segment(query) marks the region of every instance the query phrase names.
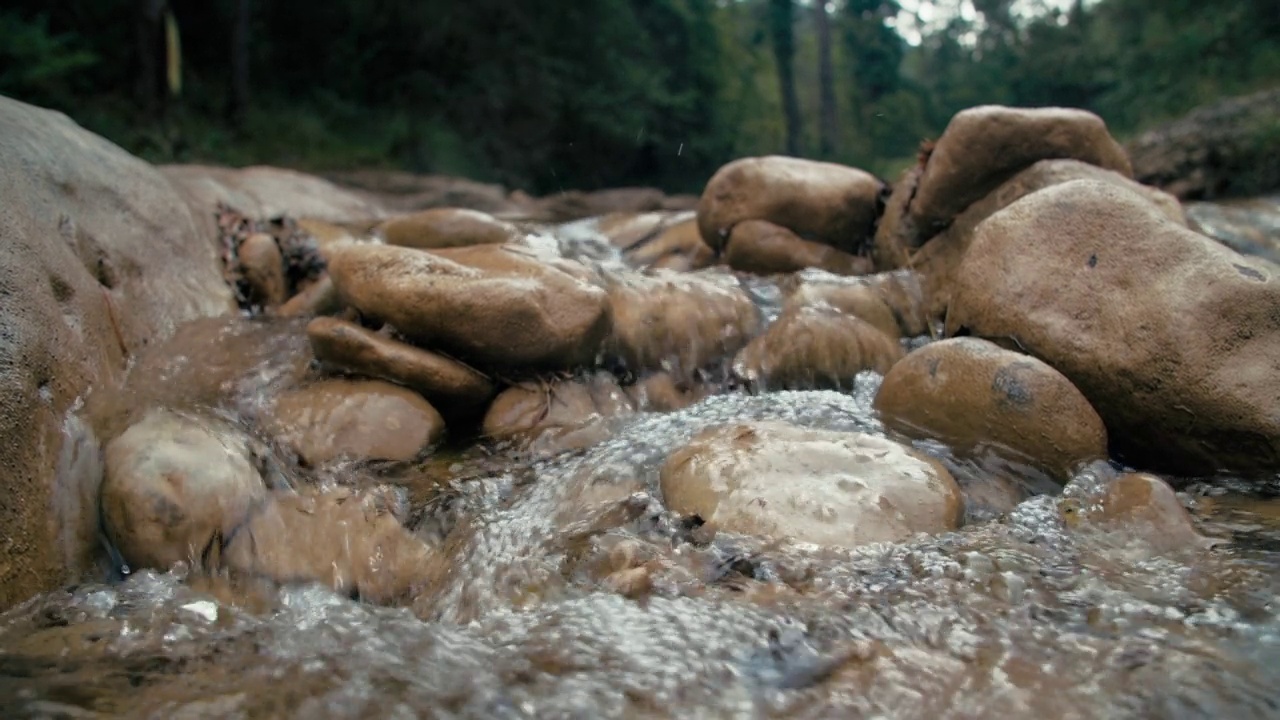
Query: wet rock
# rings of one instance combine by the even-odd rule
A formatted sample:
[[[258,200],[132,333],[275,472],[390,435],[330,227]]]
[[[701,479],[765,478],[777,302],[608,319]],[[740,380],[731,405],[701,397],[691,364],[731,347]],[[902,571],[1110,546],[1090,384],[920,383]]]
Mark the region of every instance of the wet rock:
[[[285,276],[282,256],[274,238],[264,233],[256,233],[248,237],[238,248],[239,261],[245,278],[251,289],[250,301],[256,304],[269,307],[279,305],[287,299],[287,281]]]
[[[391,246],[351,245],[335,250],[328,269],[340,296],[363,313],[389,323],[416,344],[443,349],[466,359],[506,367],[568,367],[592,361],[608,329],[605,292],[536,257],[531,252],[508,246],[491,245],[467,248],[466,265],[438,254]]]
[[[1280,189],[1280,168],[1274,159],[1280,151],[1280,137],[1275,119],[1280,116],[1280,91],[1273,88],[1244,96],[1227,99],[1196,109],[1184,117],[1143,133],[1128,144],[1127,149],[1133,160],[1134,174],[1141,182],[1160,187],[1182,200],[1209,200],[1228,197],[1242,197]]]
[[[263,422],[268,431],[296,453],[305,464],[316,466],[340,459],[403,461],[412,460],[441,440],[445,430],[445,424],[439,413],[422,397],[408,389],[379,380],[353,381],[331,378],[279,396]]]
[[[336,591],[380,604],[408,599],[430,573],[433,558],[427,545],[407,531],[374,493],[340,490],[321,493],[274,494],[227,539],[221,558],[225,566],[239,572],[265,576],[282,583],[323,583]]]
[[[661,489],[667,506],[677,513],[699,516],[710,529],[840,547],[854,547],[870,543],[903,541],[918,533],[938,533],[958,528],[964,506],[958,485],[937,462],[889,440],[864,433],[807,429],[779,422],[767,421],[737,424],[705,431],[668,458],[661,470]]]
[[[664,210],[666,196],[662,191],[654,188],[615,188],[589,192],[572,190],[554,194],[531,201],[537,216],[544,217],[551,222],[562,222],[617,213],[643,213]]]
[[[693,380],[679,378],[674,374],[666,372],[659,372],[648,375],[627,387],[626,391],[638,410],[658,412],[669,412],[685,408],[711,394],[713,388]]]
[[[776,274],[789,273],[809,268],[818,268],[839,275],[860,275],[871,271],[871,263],[869,259],[847,253],[825,244],[804,240],[789,230],[764,220],[745,220],[734,226],[725,249],[725,262],[735,270],[760,274]]]
[[[401,384],[423,395],[437,408],[448,416],[476,418],[496,392],[493,382],[477,371],[455,360],[402,343],[344,320],[324,317],[313,320],[306,328],[315,358],[349,373],[387,380]]]
[[[1280,305],[1280,284],[1269,265],[1244,257],[1171,221],[1143,197],[1105,182],[1078,180],[1049,187],[1013,203],[981,224],[958,271],[946,326],[947,335],[968,334],[1012,344],[1056,367],[1083,392],[1106,422],[1113,449],[1132,464],[1184,474],[1211,473],[1220,469],[1261,470],[1280,468],[1280,365],[1280,334],[1274,309]]]
[[[922,279],[930,317],[941,319],[950,300],[950,289],[954,272],[971,243],[974,231],[982,221],[1021,198],[1047,187],[1078,179],[1092,179],[1127,189],[1145,197],[1171,221],[1185,225],[1186,217],[1182,207],[1175,198],[1159,190],[1139,184],[1119,173],[1076,160],[1056,159],[1040,161],[1020,172],[959,214],[945,231],[930,240],[911,257],[910,264]]]
[[[1111,137],[1102,119],[1087,111],[1063,108],[1015,108],[991,105],[966,109],[955,115],[936,144],[924,154],[921,171],[909,173],[899,182],[876,234],[877,255],[882,261],[891,260],[904,249],[910,250],[947,227],[953,217],[1028,166],[1042,159],[1070,158],[1132,176],[1129,161],[1122,147]]]
[[[1228,202],[1192,202],[1186,206],[1189,227],[1216,240],[1238,252],[1264,258],[1274,263],[1280,263],[1280,195]]]
[[[639,268],[667,269],[687,272],[709,267],[715,263],[715,252],[703,242],[698,230],[696,218],[688,213],[677,216],[684,219],[663,225],[658,231],[627,247],[624,251],[624,257],[631,266]]]
[[[779,156],[741,158],[720,168],[707,184],[698,206],[698,224],[703,241],[718,251],[723,249],[734,227],[743,220],[765,220],[788,229],[805,239],[826,244],[845,251],[854,251],[872,236],[882,183],[869,173],[847,166]]]
[[[553,452],[587,446],[610,436],[604,421],[634,413],[635,405],[611,374],[600,372],[583,378],[547,381],[526,381],[509,387],[496,397],[484,418],[482,426],[485,436],[497,440],[516,440],[536,451]]]
[[[324,179],[288,169],[264,166],[234,168],[194,165],[165,165],[158,168],[185,199],[202,232],[206,233],[211,243],[217,235],[217,227],[212,215],[219,204],[229,206],[250,217],[264,220],[283,216],[319,220],[337,224],[354,224],[386,216],[386,210],[376,201],[341,188]]]
[[[182,321],[232,312],[235,307],[211,240],[197,231],[197,221],[169,182],[152,167],[75,124],[64,115],[0,97],[0,187],[4,187],[0,227],[0,373],[0,464],[5,470],[5,501],[0,508],[6,541],[0,553],[0,609],[8,607],[85,569],[65,566],[50,516],[52,480],[60,449],[61,431],[68,409],[91,388],[105,388],[120,380],[130,359],[149,344],[165,339]]]
[[[907,355],[887,373],[874,402],[885,425],[911,437],[939,439],[963,457],[990,452],[1037,467],[1064,484],[1083,463],[1107,457],[1107,430],[1090,404],[1068,379],[1045,363],[976,338],[954,338],[929,344]]]
[[[838,276],[823,272],[811,271],[795,275],[785,289],[784,309],[827,306],[864,320],[892,338],[922,334],[927,330],[920,308],[918,280],[908,271],[855,278]]]
[[[281,317],[306,317],[339,313],[345,307],[330,277],[326,275],[295,295],[277,309],[275,314]]]
[[[674,225],[693,219],[693,213],[644,212],[642,213],[613,213],[599,218],[595,225],[596,230],[615,247],[625,252],[649,242]]]
[[[363,169],[357,170],[325,173],[327,179],[349,190],[350,193],[394,212],[412,212],[434,208],[466,208],[497,215],[522,214],[525,210],[521,203],[508,196],[506,188],[497,184],[480,183],[469,179],[445,175],[423,175],[393,170]]]
[[[1190,515],[1178,498],[1172,487],[1159,478],[1145,473],[1124,473],[1110,482],[1096,504],[1085,507],[1064,500],[1063,511],[1070,527],[1084,526],[1136,537],[1156,551],[1162,553],[1190,549],[1202,549],[1221,543],[1220,539],[1206,537],[1197,530]]]
[[[508,243],[518,240],[521,234],[515,226],[480,211],[457,208],[436,208],[416,213],[392,218],[379,226],[377,230],[390,245],[428,250],[464,246]]]
[[[691,274],[655,270],[651,275],[627,272],[612,273],[606,278],[613,331],[605,346],[605,356],[632,372],[666,370],[683,377],[737,351],[757,332],[760,324],[759,314],[751,300],[731,275],[710,271]]]
[[[761,335],[752,340],[733,360],[733,374],[753,386],[771,389],[851,389],[858,373],[871,369],[884,375],[904,354],[897,341],[866,321],[826,305],[788,309]]]
[[[227,537],[267,495],[265,485],[253,465],[246,438],[224,424],[207,419],[155,409],[106,446],[105,454],[106,473],[102,488],[102,511],[107,533],[131,568],[164,570],[181,561],[197,563],[217,536]]]

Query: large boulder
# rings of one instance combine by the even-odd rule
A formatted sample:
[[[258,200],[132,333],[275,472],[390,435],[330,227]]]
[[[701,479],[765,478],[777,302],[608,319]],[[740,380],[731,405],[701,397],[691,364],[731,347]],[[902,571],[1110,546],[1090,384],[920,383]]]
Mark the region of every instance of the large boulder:
[[[840,275],[861,275],[871,271],[871,261],[824,244],[803,239],[788,229],[763,220],[746,220],[734,226],[724,253],[725,262],[734,270],[758,274],[786,274],[810,268],[816,268]]]
[[[914,249],[947,227],[955,216],[1021,170],[1040,160],[1056,158],[1075,159],[1129,176],[1133,175],[1125,151],[1110,135],[1102,119],[1087,111],[1063,108],[1015,108],[991,105],[972,108],[956,113],[935,145],[922,154],[922,164],[907,172],[897,184],[876,234],[876,258],[883,268],[901,267],[904,250]]]
[[[660,472],[661,493],[668,508],[681,514],[699,516],[710,529],[845,548],[877,542],[905,541],[918,533],[938,533],[958,528],[963,516],[963,497],[954,479],[938,462],[887,439],[863,433],[814,430],[779,422],[739,423],[704,431],[668,458]]]
[[[765,332],[751,341],[734,359],[732,369],[735,376],[753,387],[772,389],[851,389],[857,375],[865,370],[885,374],[904,354],[895,337],[891,337],[868,322],[827,305],[795,307],[784,311]]]
[[[843,165],[779,156],[764,156],[736,160],[719,169],[708,182],[698,205],[698,223],[703,241],[718,251],[723,249],[736,225],[745,220],[765,220],[788,229],[805,239],[823,243],[847,251],[854,251],[872,237],[883,184],[869,173]]]
[[[106,475],[102,487],[102,517],[109,537],[131,569],[151,568],[164,571],[179,562],[200,563],[219,537],[229,537],[268,493],[254,465],[246,438],[230,427],[208,419],[156,409],[109,443],[105,452]]]
[[[1184,117],[1143,133],[1129,143],[1127,149],[1132,158],[1135,177],[1142,182],[1159,187],[1183,200],[1210,200],[1231,197],[1243,197],[1280,190],[1280,123],[1280,89],[1273,88],[1241,97],[1230,98],[1195,110]]]
[[[349,373],[392,381],[417,391],[448,416],[475,419],[496,392],[491,380],[474,369],[453,359],[403,343],[342,319],[326,317],[313,319],[307,326],[307,332],[315,357],[323,363]]]
[[[633,373],[655,370],[666,370],[683,377],[737,351],[757,332],[760,326],[759,313],[749,297],[733,276],[720,272],[683,273],[659,270],[647,275],[631,272],[610,273],[607,278],[613,333],[605,345],[606,358]]]
[[[1072,180],[1089,179],[1105,182],[1130,190],[1146,198],[1173,222],[1186,225],[1186,216],[1180,203],[1172,196],[1162,191],[1142,185],[1117,172],[1076,160],[1066,159],[1041,160],[1018,173],[959,214],[945,231],[931,239],[911,257],[910,264],[923,279],[923,289],[930,318],[940,318],[950,299],[951,277],[968,248],[975,230],[982,221],[1021,198],[1044,188]]]
[[[151,167],[103,139],[82,129],[64,115],[0,97],[0,338],[0,466],[5,468],[7,499],[0,508],[6,541],[0,555],[0,608],[7,607],[39,591],[78,577],[81,567],[69,567],[57,540],[52,490],[66,412],[89,388],[117,382],[130,358],[189,319],[227,313],[235,308],[213,248],[197,231],[192,215],[168,181]]]
[[[1009,460],[1034,466],[1064,484],[1083,464],[1107,457],[1107,436],[1104,424],[1087,400],[1063,375],[1041,361],[976,338],[963,337],[934,342],[907,355],[887,373],[874,402],[885,425],[911,437],[939,439],[964,458],[990,452]]]
[[[329,273],[342,300],[369,316],[387,322],[416,344],[442,349],[466,359],[495,366],[564,368],[592,361],[609,327],[604,291],[521,248],[503,245],[476,246],[450,256],[391,246],[352,243],[332,250]]]
[[[1028,352],[1055,367],[1083,392],[1107,424],[1113,449],[1130,463],[1182,474],[1280,469],[1280,313],[1280,284],[1271,265],[1238,254],[1174,222],[1141,195],[1107,182],[1077,179],[1030,194],[981,223],[957,272],[946,324],[947,335],[971,334]]]

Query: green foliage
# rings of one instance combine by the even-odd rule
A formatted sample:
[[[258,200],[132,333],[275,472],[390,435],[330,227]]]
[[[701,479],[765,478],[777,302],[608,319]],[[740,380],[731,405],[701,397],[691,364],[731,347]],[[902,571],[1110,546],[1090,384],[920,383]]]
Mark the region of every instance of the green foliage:
[[[818,57],[814,8],[773,0],[468,0],[331,0],[253,0],[250,51],[250,108],[236,123],[227,118],[236,0],[171,1],[184,42],[182,99],[144,103],[136,0],[54,3],[43,0],[10,0],[0,15],[0,93],[67,111],[82,123],[151,160],[281,164],[316,170],[368,165],[467,175],[536,191],[641,184],[696,192],[711,172],[732,157],[784,152],[788,138],[775,43],[788,41],[779,23],[789,17],[792,69],[800,122],[796,139],[802,149],[818,144]],[[1280,82],[1280,16],[1273,0],[1079,0],[1066,12],[1018,13],[1027,2],[972,0],[977,15],[959,13],[961,0],[934,0],[938,15],[952,20],[930,28],[918,46],[909,45],[893,26],[904,18],[897,0],[835,0],[830,24],[840,132],[837,159],[888,177],[910,162],[921,139],[938,137],[955,111],[982,103],[1079,106],[1098,112],[1119,135],[1131,134],[1204,103]],[[1259,130],[1259,146],[1272,152],[1274,128]]]

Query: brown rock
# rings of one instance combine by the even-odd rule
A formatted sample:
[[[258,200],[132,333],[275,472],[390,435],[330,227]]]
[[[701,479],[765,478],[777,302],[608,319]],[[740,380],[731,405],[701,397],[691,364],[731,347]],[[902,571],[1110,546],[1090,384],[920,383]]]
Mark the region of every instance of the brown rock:
[[[627,393],[634,403],[637,409],[642,411],[665,412],[675,411],[691,405],[711,394],[711,389],[704,384],[685,379],[679,379],[671,373],[660,372],[648,375],[625,389]]]
[[[927,329],[920,302],[918,282],[909,270],[854,278],[833,275],[825,272],[806,272],[795,275],[785,297],[784,309],[827,306],[866,321],[891,338],[924,334]]]
[[[103,517],[109,536],[131,568],[165,570],[181,560],[193,564],[200,561],[217,536],[228,536],[266,496],[266,489],[251,460],[246,439],[221,423],[156,409],[107,445],[105,454],[106,474],[102,489]]]
[[[1107,424],[1113,449],[1131,463],[1182,474],[1235,470],[1275,470],[1280,461],[1280,323],[1274,309],[1280,305],[1280,282],[1269,265],[1240,255],[1169,220],[1145,198],[1115,185],[1091,180],[1076,180],[1047,188],[1016,201],[981,224],[957,273],[946,329],[949,335],[965,333],[1011,343],[1055,366],[1085,394]]]
[[[408,215],[395,217],[381,224],[377,230],[390,245],[426,250],[514,242],[522,235],[515,226],[479,211],[456,208],[435,208]]]
[[[987,341],[965,337],[934,342],[907,355],[887,373],[874,403],[886,426],[911,437],[940,439],[960,456],[976,456],[989,452],[1036,467],[1065,484],[1082,464],[1107,457],[1107,433],[1102,421],[1083,395],[1060,373],[1037,359],[1003,349]]]
[[[533,201],[539,215],[546,217],[550,222],[564,222],[616,213],[641,213],[663,210],[665,197],[663,191],[653,188],[615,188],[590,192],[567,191],[547,196]]]
[[[693,213],[645,212],[641,213],[613,213],[597,219],[595,229],[615,247],[624,252],[646,243],[659,235],[672,226],[694,218]]]
[[[1190,515],[1179,500],[1173,488],[1159,478],[1145,473],[1124,473],[1110,482],[1096,505],[1085,508],[1073,507],[1068,503],[1064,508],[1070,524],[1072,511],[1081,513],[1088,527],[1135,536],[1158,552],[1163,553],[1189,549],[1202,549],[1224,542],[1220,539],[1206,537],[1197,530]]]
[[[1132,177],[1129,159],[1098,116],[1082,110],[1059,108],[1013,108],[993,105],[970,108],[955,115],[939,140],[928,153],[917,180],[910,172],[897,184],[876,237],[877,257],[881,269],[901,267],[905,252],[914,249],[947,227],[955,216],[1031,164],[1043,159],[1072,158]]]
[[[291,298],[276,310],[276,315],[283,317],[307,317],[340,313],[345,307],[330,277],[326,275]]]
[[[869,259],[853,255],[820,243],[804,240],[791,231],[763,220],[745,220],[734,226],[725,250],[725,262],[735,270],[759,274],[780,274],[794,272],[808,268],[817,268],[839,275],[862,275],[871,271],[871,263]]]
[[[579,379],[523,382],[510,387],[496,397],[485,416],[482,425],[485,436],[497,440],[517,440],[538,451],[553,452],[590,445],[607,437],[606,420],[631,414],[635,409],[634,404],[611,374],[600,372]]]
[[[221,560],[229,569],[269,577],[279,582],[322,583],[336,590],[376,604],[408,599],[433,571],[433,557],[428,547],[401,526],[374,494],[341,490],[322,493],[275,494],[228,538]]]
[[[715,252],[702,241],[695,217],[670,226],[651,239],[628,250],[624,256],[628,263],[637,268],[665,269],[682,272],[691,272],[712,266],[716,262]]]
[[[405,388],[378,380],[356,381],[334,379],[324,381],[280,395],[264,422],[267,430],[296,452],[304,463],[315,467],[342,458],[369,460],[405,461],[414,459],[442,439],[445,429],[444,421],[436,410],[420,396]]]
[[[923,286],[930,317],[941,319],[950,300],[950,289],[953,273],[967,250],[977,226],[988,217],[1027,195],[1050,186],[1077,179],[1094,179],[1128,189],[1146,197],[1173,222],[1186,224],[1185,215],[1181,206],[1173,197],[1161,191],[1141,185],[1116,172],[1075,160],[1042,160],[1022,171],[958,215],[947,230],[931,239],[912,258],[910,264],[924,280]]]
[[[707,184],[698,207],[698,223],[703,240],[718,251],[724,248],[733,229],[740,222],[753,219],[765,220],[789,229],[803,238],[822,243],[847,251],[855,250],[872,237],[882,183],[867,172],[840,165],[780,156],[738,159],[720,168]]]
[[[458,361],[399,342],[344,320],[324,317],[313,320],[307,327],[312,349],[317,359],[353,374],[388,380],[404,385],[421,394],[446,415],[476,418],[497,391],[490,379]]]
[[[239,247],[238,256],[245,278],[251,289],[250,301],[256,304],[271,307],[281,304],[287,299],[287,285],[281,252],[273,237],[264,233],[249,235]]]
[[[671,511],[700,517],[710,529],[847,548],[878,542],[901,542],[918,533],[937,533],[957,529],[963,517],[963,499],[958,485],[939,463],[891,441],[868,434],[807,429],[779,422],[753,422],[706,430],[668,458],[659,475],[663,497]]]
[[[509,198],[506,189],[500,185],[481,183],[464,178],[444,175],[422,175],[400,171],[376,169],[363,169],[350,171],[326,173],[326,178],[350,190],[352,194],[395,212],[410,212],[439,207],[472,209],[496,215],[519,214],[525,210],[515,196]]]
[[[605,347],[606,356],[632,372],[666,370],[683,377],[737,351],[759,330],[759,314],[751,300],[731,275],[711,271],[693,274],[656,270],[652,275],[624,272],[611,274],[607,279],[613,332]]]
[[[467,263],[453,261],[440,254],[380,245],[350,245],[335,250],[328,269],[342,299],[367,315],[389,323],[416,344],[441,348],[466,359],[507,367],[569,367],[593,360],[608,329],[605,292],[518,248],[492,245],[458,249],[469,251],[466,255],[453,254]]]
[[[0,464],[5,470],[5,501],[0,508],[0,523],[6,538],[0,557],[0,610],[67,581],[77,581],[85,568],[66,564],[66,558],[85,557],[84,548],[64,549],[58,543],[59,526],[50,518],[66,413],[89,389],[110,387],[123,376],[127,361],[149,344],[163,339],[179,324],[193,318],[230,313],[235,307],[212,243],[196,230],[196,221],[170,183],[151,166],[76,125],[64,115],[0,97],[0,187],[4,187],[0,225],[0,343]]]
[[[904,354],[898,342],[865,321],[827,306],[794,308],[784,311],[764,333],[750,342],[735,358],[733,364],[733,374],[753,386],[774,389],[840,389],[851,388],[858,373],[869,370],[885,374]]]

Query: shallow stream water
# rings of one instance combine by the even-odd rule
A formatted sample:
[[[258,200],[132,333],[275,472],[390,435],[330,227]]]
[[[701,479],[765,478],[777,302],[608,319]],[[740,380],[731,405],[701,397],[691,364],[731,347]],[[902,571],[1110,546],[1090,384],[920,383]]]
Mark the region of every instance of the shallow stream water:
[[[1102,528],[1063,512],[1066,501],[1088,509],[1115,468],[1099,464],[1061,489],[1017,466],[954,460],[943,448],[918,445],[947,462],[966,492],[966,526],[949,534],[845,551],[722,533],[712,535],[663,507],[657,472],[668,454],[703,429],[745,419],[779,419],[808,427],[884,433],[870,405],[880,378],[864,373],[853,392],[727,392],[672,414],[642,413],[613,421],[609,439],[579,451],[539,459],[510,448],[473,445],[445,448],[421,462],[396,465],[350,464],[316,473],[269,454],[267,475],[275,484],[397,485],[405,489],[408,527],[433,546],[441,559],[438,575],[409,608],[376,607],[315,587],[281,587],[258,581],[144,571],[46,593],[0,617],[0,713],[1,717],[596,718],[1251,718],[1280,717],[1280,503],[1237,481],[1174,478],[1202,533],[1229,541],[1213,548],[1171,546],[1151,527]],[[305,374],[306,338],[297,322],[234,320],[195,326],[153,357],[138,359],[128,405],[210,405],[249,428],[265,397]],[[777,301],[776,289],[763,282],[751,289],[766,311]],[[98,425],[124,424],[132,410],[116,408],[95,419]]]

